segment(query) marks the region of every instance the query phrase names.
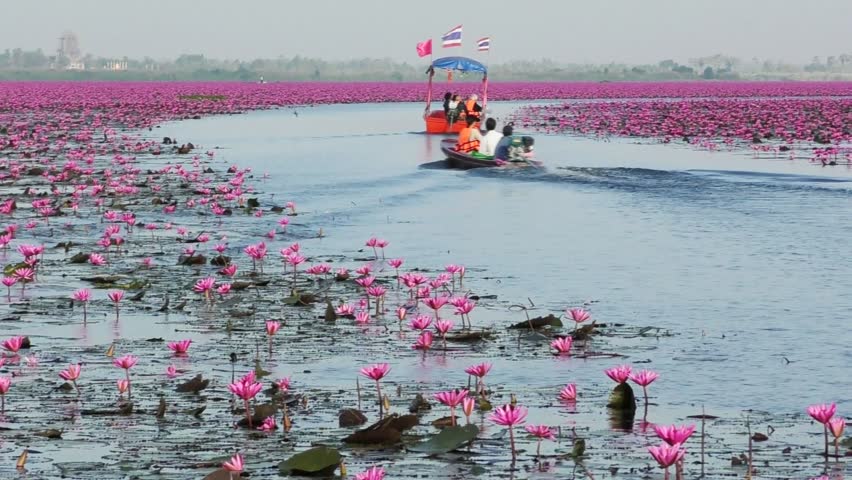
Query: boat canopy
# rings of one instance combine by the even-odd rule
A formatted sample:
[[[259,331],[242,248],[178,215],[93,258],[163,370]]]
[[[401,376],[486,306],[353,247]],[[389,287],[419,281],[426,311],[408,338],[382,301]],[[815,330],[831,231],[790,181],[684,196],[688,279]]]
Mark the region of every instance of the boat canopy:
[[[436,69],[453,70],[464,72],[480,72],[487,75],[487,68],[481,62],[465,57],[453,56],[435,59],[432,63],[432,68]]]

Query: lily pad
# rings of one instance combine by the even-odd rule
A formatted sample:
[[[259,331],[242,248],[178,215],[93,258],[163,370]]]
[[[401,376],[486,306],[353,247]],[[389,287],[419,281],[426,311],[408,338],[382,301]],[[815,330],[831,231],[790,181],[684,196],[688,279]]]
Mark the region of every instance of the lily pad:
[[[176,389],[177,392],[186,393],[197,393],[205,388],[209,385],[210,379],[203,379],[202,375],[198,374],[192,379],[188,381],[177,386]]]
[[[479,428],[475,425],[466,425],[445,428],[440,433],[421,443],[408,447],[409,450],[430,455],[438,455],[450,452],[466,444],[476,438],[479,432]]]
[[[563,324],[560,319],[552,314],[550,314],[545,317],[536,317],[529,320],[520,322],[509,327],[511,329],[538,329],[547,327],[556,328],[562,328]]]
[[[337,469],[342,457],[337,449],[325,447],[316,447],[297,454],[282,462],[278,466],[280,475],[329,476]]]
[[[348,427],[360,425],[367,421],[367,417],[360,411],[356,409],[351,408],[347,408],[340,411],[339,416],[339,427]]]

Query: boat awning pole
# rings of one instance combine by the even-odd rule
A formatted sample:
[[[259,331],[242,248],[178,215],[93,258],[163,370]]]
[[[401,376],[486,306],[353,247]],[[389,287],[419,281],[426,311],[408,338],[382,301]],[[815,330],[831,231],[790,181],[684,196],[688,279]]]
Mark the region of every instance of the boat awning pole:
[[[487,73],[483,75],[483,91],[482,114],[482,119],[485,120],[487,113],[487,102],[488,82]]]
[[[434,74],[434,69],[430,68],[428,82],[428,87],[426,100],[426,104],[424,114],[424,118],[430,114],[432,99],[432,82]]]

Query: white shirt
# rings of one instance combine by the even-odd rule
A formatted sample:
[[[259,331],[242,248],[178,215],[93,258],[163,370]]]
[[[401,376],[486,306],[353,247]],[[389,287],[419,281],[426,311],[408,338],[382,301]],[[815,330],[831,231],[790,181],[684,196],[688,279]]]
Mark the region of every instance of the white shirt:
[[[503,135],[495,130],[491,130],[486,133],[481,141],[479,151],[481,154],[494,156],[497,144],[503,136]]]

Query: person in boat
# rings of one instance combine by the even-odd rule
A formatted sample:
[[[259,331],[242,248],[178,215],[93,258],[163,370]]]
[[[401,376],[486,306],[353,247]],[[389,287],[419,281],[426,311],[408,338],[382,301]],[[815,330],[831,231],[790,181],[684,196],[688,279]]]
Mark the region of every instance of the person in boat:
[[[461,130],[459,134],[456,149],[458,152],[468,153],[476,151],[479,149],[481,140],[483,138],[478,128],[475,127],[476,119],[473,117],[466,117],[466,127]]]
[[[485,124],[486,132],[480,145],[479,152],[483,155],[494,157],[497,146],[503,136],[502,134],[496,131],[496,120],[493,118],[487,118]]]
[[[499,160],[508,161],[509,156],[508,151],[510,145],[513,139],[513,126],[511,123],[503,126],[503,136],[496,145],[494,155],[495,160]]]
[[[444,97],[443,106],[444,111],[446,119],[447,118],[449,118],[450,106],[450,102],[452,98],[452,93],[450,92],[446,92]]]
[[[477,104],[478,98],[477,94],[472,94],[464,103],[464,109],[466,117],[473,117],[477,120],[479,120],[481,115],[482,109],[481,105]]]
[[[454,94],[448,103],[447,122],[450,127],[459,119],[463,110],[463,105],[458,94]]]
[[[533,137],[527,136],[521,136],[523,137],[513,139],[508,149],[508,162],[527,162],[533,158],[534,154],[534,141]]]

